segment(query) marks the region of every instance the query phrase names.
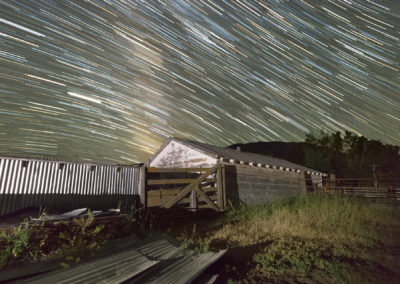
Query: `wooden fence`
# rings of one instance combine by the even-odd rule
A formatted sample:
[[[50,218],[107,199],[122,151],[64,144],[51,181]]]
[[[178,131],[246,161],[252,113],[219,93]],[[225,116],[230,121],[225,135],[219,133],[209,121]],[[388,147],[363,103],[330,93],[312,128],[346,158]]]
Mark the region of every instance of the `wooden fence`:
[[[223,179],[223,170],[219,164],[211,168],[147,168],[146,187],[146,199],[145,203],[147,207],[159,207],[166,208],[177,207],[188,208],[193,210],[205,208],[210,208],[216,211],[223,211],[226,206],[226,197]]]
[[[385,179],[363,178],[341,178],[337,179],[328,179],[324,181],[321,190],[327,193],[349,195],[360,197],[375,198],[385,198],[389,199],[400,200],[400,179]]]

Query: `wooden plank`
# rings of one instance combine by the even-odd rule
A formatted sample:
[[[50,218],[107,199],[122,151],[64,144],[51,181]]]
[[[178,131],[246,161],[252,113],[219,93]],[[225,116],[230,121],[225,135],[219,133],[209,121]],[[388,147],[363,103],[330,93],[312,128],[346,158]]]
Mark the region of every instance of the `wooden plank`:
[[[218,169],[219,165],[220,164],[216,164],[215,166],[209,169],[202,175],[197,178],[194,182],[190,184],[180,193],[172,200],[168,202],[164,205],[164,208],[170,208],[175,204],[181,200],[183,198],[197,186],[206,179],[207,179],[208,176],[213,173]]]
[[[158,185],[175,184],[188,184],[193,182],[197,179],[148,179],[147,182],[148,185]]]
[[[177,173],[186,172],[184,173],[191,172],[204,172],[211,168],[162,168],[148,167],[147,170],[148,173]]]
[[[183,189],[184,188],[172,188],[170,189],[163,189],[151,190],[147,191],[148,198],[152,197],[156,197],[171,196],[171,195],[175,196],[179,194]],[[210,187],[206,188],[202,188],[203,191],[208,193],[209,192],[216,192],[217,188],[213,187]]]
[[[148,207],[161,207],[166,203],[176,197],[174,196],[170,195],[172,196],[165,196],[161,198],[157,197],[148,197],[147,203],[148,201]],[[190,198],[188,197],[180,200],[177,204],[188,204],[188,206],[190,202]]]
[[[215,187],[206,187],[204,188],[200,188],[204,191],[202,192],[210,192],[217,191],[217,188]]]
[[[146,206],[146,170],[145,166],[142,166],[139,171],[140,174],[139,179],[139,190],[138,190],[140,198],[141,203],[145,208]]]
[[[176,195],[184,189],[182,188],[173,188],[169,189],[161,189],[151,190],[147,191],[147,195],[150,197],[151,196],[157,196],[172,195]]]
[[[373,187],[355,186],[337,186],[335,187],[331,187],[332,190],[357,190],[355,191],[362,190],[367,190],[373,192],[387,192],[388,190],[389,189],[384,187],[378,188]]]
[[[199,195],[213,210],[218,211],[218,207],[214,204],[214,202],[210,200],[208,196],[200,189],[198,190],[197,191],[197,192]]]
[[[220,166],[217,171],[217,180],[218,178],[217,185],[217,193],[219,209],[221,211],[223,211],[223,204],[222,187],[222,169]]]
[[[193,209],[197,209],[198,201],[197,194],[198,186],[196,186],[194,190],[191,191],[190,200],[190,208]]]
[[[204,180],[204,182],[215,183],[217,182],[217,178],[206,178],[208,179]]]
[[[221,183],[222,181],[222,198],[221,202],[223,210],[226,210],[227,206],[226,193],[226,174],[225,169],[226,169],[224,165],[222,165],[222,169],[221,174],[222,172],[222,178]]]

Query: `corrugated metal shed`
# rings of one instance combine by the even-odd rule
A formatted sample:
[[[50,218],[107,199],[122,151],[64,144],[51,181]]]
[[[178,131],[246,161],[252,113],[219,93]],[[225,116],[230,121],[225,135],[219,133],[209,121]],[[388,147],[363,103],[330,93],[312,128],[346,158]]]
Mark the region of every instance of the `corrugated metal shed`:
[[[139,189],[141,165],[133,165],[127,166],[94,162],[76,162],[44,160],[21,158],[0,157],[0,215],[10,213],[28,207],[34,206],[38,207],[42,206],[52,208],[55,204],[58,209],[68,210],[83,207],[102,207],[106,205],[110,207],[116,207],[120,199],[118,196],[139,196]],[[86,197],[91,196],[91,201]]]
[[[265,165],[276,166],[275,167],[284,169],[286,168],[295,170],[299,170],[316,174],[320,175],[324,174],[324,173],[281,159],[271,157],[259,154],[238,151],[233,149],[216,146],[198,142],[173,138],[168,139],[161,147],[153,156],[150,160],[154,159],[170,142],[174,141],[185,145],[189,147],[205,154],[224,161],[228,162],[233,161],[238,162],[242,162],[248,164],[259,165],[257,164]]]
[[[211,252],[203,254],[198,254],[191,250],[180,248],[178,243],[173,239],[165,235],[155,235],[144,241],[139,241],[132,247],[125,248],[122,252],[108,254],[70,268],[57,270],[41,275],[25,279],[22,283],[123,283],[169,283],[173,284],[182,283],[189,283],[195,279],[208,267],[222,256],[226,251],[215,253]]]

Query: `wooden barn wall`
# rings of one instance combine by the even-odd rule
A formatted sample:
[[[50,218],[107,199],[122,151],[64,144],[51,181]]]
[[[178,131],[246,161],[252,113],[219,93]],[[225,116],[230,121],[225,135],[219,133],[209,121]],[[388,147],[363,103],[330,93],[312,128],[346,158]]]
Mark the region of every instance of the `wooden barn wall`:
[[[185,145],[173,141],[164,148],[150,163],[150,167],[169,168],[183,168],[206,167],[211,167],[216,164],[217,160],[216,159],[204,154]]]
[[[32,159],[4,158],[0,157],[0,215],[11,213],[24,208],[31,207],[61,210],[70,210],[85,207],[93,209],[102,209],[115,208],[119,205],[128,207],[138,201],[140,180],[143,167],[137,166],[120,166],[113,164],[96,164],[38,160]]]
[[[292,172],[270,169],[253,167],[244,165],[235,165],[225,164],[225,182],[227,198],[236,204],[245,204],[249,205],[254,204],[261,204],[273,201],[282,197],[297,195],[301,194],[305,186],[303,173]]]

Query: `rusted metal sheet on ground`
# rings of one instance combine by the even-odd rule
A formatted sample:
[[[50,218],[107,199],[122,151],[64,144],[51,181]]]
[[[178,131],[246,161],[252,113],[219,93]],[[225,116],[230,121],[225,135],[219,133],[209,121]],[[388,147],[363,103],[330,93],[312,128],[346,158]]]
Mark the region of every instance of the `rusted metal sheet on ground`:
[[[124,251],[100,257],[81,264],[76,265],[70,268],[56,270],[45,274],[25,279],[22,283],[164,283],[169,283],[173,284],[184,283],[189,283],[194,280],[207,268],[224,255],[226,251],[214,252],[199,254],[191,250],[181,248],[177,241],[165,235],[154,235],[147,240],[140,241],[134,246],[124,250]]]
[[[0,157],[0,216],[12,212],[28,207],[53,207],[57,205],[57,209],[64,210],[85,207],[100,208],[117,206],[122,197],[132,197],[133,201],[139,194],[140,165],[129,166],[92,162],[69,162],[18,158]]]

